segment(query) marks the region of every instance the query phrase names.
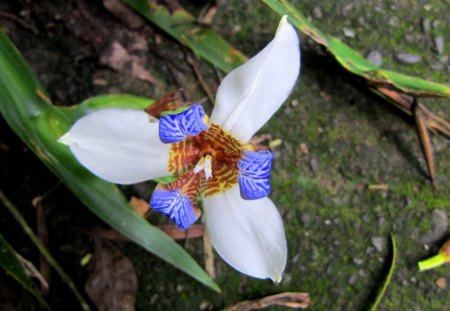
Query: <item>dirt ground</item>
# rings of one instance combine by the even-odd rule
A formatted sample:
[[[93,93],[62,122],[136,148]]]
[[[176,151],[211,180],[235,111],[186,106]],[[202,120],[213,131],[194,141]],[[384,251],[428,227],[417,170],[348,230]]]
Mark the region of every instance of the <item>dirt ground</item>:
[[[260,132],[283,142],[274,149],[271,197],[281,212],[285,225],[289,248],[288,262],[283,281],[279,284],[248,278],[233,270],[216,255],[214,265],[221,294],[215,293],[137,246],[127,242],[101,240],[85,233],[86,229],[106,227],[35,157],[0,117],[1,189],[20,210],[32,227],[36,228],[37,208],[32,205],[33,198],[45,196],[41,203],[45,216],[50,251],[83,292],[92,267],[81,262],[100,243],[114,254],[125,254],[130,260],[137,276],[138,290],[128,294],[136,296],[136,310],[219,310],[240,301],[288,291],[308,292],[311,299],[311,310],[367,310],[376,295],[389,268],[391,254],[390,235],[396,236],[398,257],[392,280],[378,310],[450,310],[450,269],[446,266],[425,272],[418,272],[417,262],[434,254],[449,236],[448,218],[450,214],[450,156],[449,141],[438,135],[432,135],[437,175],[436,187],[431,186],[412,119],[368,91],[340,68],[333,59],[306,37],[302,37],[302,66],[301,77],[291,97]],[[198,68],[207,87],[213,94],[224,75],[203,60],[190,61],[193,54],[148,22],[132,26],[123,23],[106,10],[101,1],[74,0],[56,4],[52,1],[0,1],[0,25],[35,71],[54,102],[59,105],[73,105],[95,95],[109,93],[127,93],[156,99],[182,86],[186,100],[195,102],[208,97],[194,70]],[[443,83],[450,83],[450,3],[446,1],[387,0],[327,1],[319,3],[315,1],[291,1],[322,30],[339,38],[364,55],[382,59],[382,67]],[[218,12],[209,26],[249,57],[260,50],[273,36],[279,17],[260,1],[218,1]],[[35,299],[2,270],[0,276],[0,310],[38,310]],[[4,208],[0,208],[0,233],[25,257],[39,266],[39,253],[13,218]],[[78,310],[78,303],[55,272],[51,271],[47,300],[54,310]],[[121,43],[140,70],[131,72],[129,63],[119,65],[111,55],[111,47],[115,41]],[[203,264],[203,242],[197,238],[180,242],[199,263]],[[155,184],[151,182],[123,188],[125,193],[147,199]],[[448,120],[450,116],[449,100],[432,99],[424,103]],[[193,15],[199,15],[209,1],[179,1]],[[151,218],[152,223],[164,222],[163,218]],[[213,107],[207,100],[207,110]]]

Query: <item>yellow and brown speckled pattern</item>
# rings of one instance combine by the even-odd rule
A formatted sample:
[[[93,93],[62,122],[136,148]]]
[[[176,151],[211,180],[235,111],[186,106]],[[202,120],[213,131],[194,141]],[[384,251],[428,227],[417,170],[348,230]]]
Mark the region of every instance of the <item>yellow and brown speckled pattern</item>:
[[[201,190],[205,196],[210,196],[224,191],[237,184],[238,172],[237,164],[241,156],[244,149],[244,145],[230,134],[226,132],[218,125],[212,124],[207,130],[194,137],[189,137],[181,142],[172,144],[170,152],[169,163],[169,171],[176,176],[180,176],[193,169],[200,159],[208,154],[211,156],[212,178],[206,181],[202,180]]]

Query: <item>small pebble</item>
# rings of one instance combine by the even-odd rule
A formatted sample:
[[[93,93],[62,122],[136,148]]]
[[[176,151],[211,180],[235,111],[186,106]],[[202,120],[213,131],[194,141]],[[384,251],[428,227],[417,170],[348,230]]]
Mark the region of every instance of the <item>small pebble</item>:
[[[359,258],[354,258],[352,259],[355,264],[358,265],[362,265],[364,262],[364,260]]]
[[[314,174],[315,173],[316,173],[318,169],[319,164],[318,163],[317,159],[315,157],[311,157],[309,163],[310,167]]]
[[[415,64],[421,62],[422,58],[420,55],[407,53],[401,52],[397,53],[395,55],[396,60],[404,64]]]
[[[399,21],[398,17],[394,16],[393,16],[389,19],[388,23],[391,27],[395,27],[399,25]]]
[[[300,219],[304,225],[306,225],[310,223],[311,222],[311,218],[308,214],[304,213],[300,216]]]
[[[351,2],[346,5],[342,7],[342,13],[345,17],[346,16],[352,11],[353,7],[353,3]]]
[[[440,278],[436,280],[436,285],[442,289],[444,289],[445,291],[446,287],[446,279],[444,278]]]
[[[381,217],[377,219],[377,224],[379,228],[383,227],[386,223],[386,219],[383,217]]]
[[[423,18],[422,25],[423,31],[426,33],[430,31],[431,27],[431,21],[429,19],[425,18],[424,20]]]
[[[202,311],[212,310],[213,309],[213,305],[209,302],[205,301],[202,301],[199,306],[199,310]]]
[[[355,33],[353,29],[346,27],[344,27],[343,30],[345,36],[350,38],[354,38],[355,37]]]
[[[378,236],[374,236],[370,238],[373,245],[376,249],[377,251],[382,252],[384,249],[386,242],[385,238],[383,237]]]
[[[358,275],[356,274],[352,274],[349,278],[347,282],[348,282],[349,285],[353,285],[356,284],[358,277]]]
[[[444,37],[442,36],[438,36],[434,38],[435,46],[436,46],[436,50],[439,54],[443,54],[444,52]]]
[[[322,11],[320,7],[316,6],[318,7],[314,7],[313,12],[313,14],[314,18],[315,18],[319,19],[323,17]]]
[[[381,53],[377,50],[374,50],[370,52],[366,58],[369,61],[376,66],[381,66],[383,62],[383,57]]]

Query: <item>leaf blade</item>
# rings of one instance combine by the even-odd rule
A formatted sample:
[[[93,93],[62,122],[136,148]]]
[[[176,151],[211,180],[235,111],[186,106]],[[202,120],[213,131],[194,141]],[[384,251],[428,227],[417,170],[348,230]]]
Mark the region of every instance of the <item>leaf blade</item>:
[[[108,106],[118,106],[125,107],[127,102],[131,100],[130,108],[138,108],[149,102],[141,98],[125,96],[100,97],[88,100],[84,104],[74,108],[60,108],[50,105],[41,94],[46,94],[35,75],[4,33],[0,31],[0,87],[0,111],[7,122],[16,133],[47,166],[50,170],[62,180],[66,185],[93,213],[124,235],[150,252],[178,268],[203,284],[216,291],[221,291],[217,285],[183,248],[160,230],[147,222],[132,210],[126,199],[116,186],[102,180],[93,175],[78,163],[67,147],[57,142],[58,138],[67,131],[74,120],[93,109],[98,109]]]

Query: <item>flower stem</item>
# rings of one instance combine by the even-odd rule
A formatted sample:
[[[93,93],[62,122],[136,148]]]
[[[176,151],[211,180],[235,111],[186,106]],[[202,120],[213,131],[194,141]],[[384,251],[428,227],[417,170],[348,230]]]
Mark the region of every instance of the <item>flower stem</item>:
[[[441,254],[439,253],[435,255],[434,256],[419,262],[418,263],[419,270],[422,271],[438,267],[446,262],[444,256]]]

